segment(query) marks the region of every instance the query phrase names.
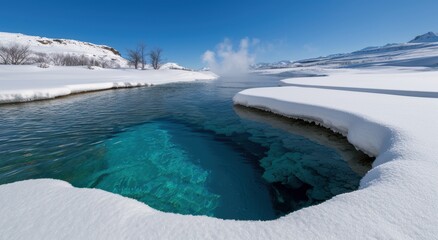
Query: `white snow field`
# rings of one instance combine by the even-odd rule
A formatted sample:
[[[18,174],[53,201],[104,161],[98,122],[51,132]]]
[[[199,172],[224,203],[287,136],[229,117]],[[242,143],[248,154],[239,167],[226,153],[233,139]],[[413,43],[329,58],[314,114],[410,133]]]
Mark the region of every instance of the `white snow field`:
[[[124,69],[104,69],[96,67],[92,71],[86,67],[64,67],[52,66],[48,68],[41,68],[31,65],[0,65],[0,103],[22,102],[35,100],[48,99],[83,92],[118,88],[144,86],[162,84],[176,82],[183,82],[199,80],[210,80],[218,77],[212,72],[202,72],[178,70],[146,70]]]
[[[304,72],[317,74],[322,76],[309,78],[305,77],[288,78],[281,81],[287,85],[305,87],[317,87],[329,89],[348,90],[381,93],[389,93],[395,95],[418,96],[423,96],[438,97],[438,80],[437,76],[438,69],[422,67],[369,67],[371,68],[345,69],[318,69],[314,68],[306,69],[306,68],[291,70],[291,73],[302,73]],[[265,74],[275,71],[269,69]]]
[[[298,78],[283,81],[294,86],[252,89],[241,91],[233,98],[236,104],[262,109],[293,118],[297,118],[315,122],[347,136],[349,142],[365,152],[377,157],[372,168],[361,181],[359,190],[338,196],[317,206],[312,207],[293,213],[277,221],[290,221],[287,237],[303,237],[307,239],[321,238],[338,239],[436,239],[438,235],[438,177],[438,129],[437,125],[438,113],[438,71],[423,71],[427,69],[372,68],[359,70],[345,69],[327,70],[328,77]],[[297,221],[305,224],[301,230],[293,229]],[[305,232],[310,228],[316,232]]]

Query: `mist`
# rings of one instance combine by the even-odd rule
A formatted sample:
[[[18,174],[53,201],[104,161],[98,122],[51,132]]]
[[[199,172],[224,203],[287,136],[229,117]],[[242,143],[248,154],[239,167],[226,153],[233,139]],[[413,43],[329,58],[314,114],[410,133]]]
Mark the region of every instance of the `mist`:
[[[215,51],[209,50],[205,51],[202,57],[203,62],[214,72],[221,75],[239,75],[247,73],[250,65],[255,63],[255,55],[250,52],[251,48],[258,44],[259,41],[256,39],[243,38],[245,39],[241,39],[237,49],[234,49],[233,44],[229,39],[226,39],[222,42],[217,45]]]

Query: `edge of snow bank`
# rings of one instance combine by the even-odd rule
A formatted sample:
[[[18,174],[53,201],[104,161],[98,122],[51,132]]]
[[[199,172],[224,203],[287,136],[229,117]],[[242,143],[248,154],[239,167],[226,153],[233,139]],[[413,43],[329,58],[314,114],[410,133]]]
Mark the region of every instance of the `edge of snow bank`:
[[[64,97],[70,95],[91,92],[122,88],[130,88],[146,86],[151,86],[152,84],[136,82],[109,82],[105,83],[85,84],[67,85],[63,87],[22,90],[12,91],[6,91],[0,92],[0,104],[29,102],[33,101],[55,99],[53,98]]]
[[[47,69],[42,69],[35,66],[21,65],[18,66],[0,65],[0,104],[5,103],[14,103],[57,98],[73,94],[121,88],[130,88],[180,82],[189,82],[199,80],[212,80],[218,78],[214,73],[178,70],[149,70],[119,69],[103,69],[97,68],[94,70],[86,69],[82,67],[61,67],[53,66]]]
[[[269,112],[289,118],[303,120],[329,129],[346,137],[351,144],[371,157],[377,157],[383,150],[388,147],[386,143],[394,136],[393,130],[357,115],[337,110],[308,104],[288,102],[266,97],[258,97],[245,93],[252,89],[248,89],[240,92],[235,95],[233,99],[234,104],[240,105],[246,107],[253,108]],[[363,141],[364,136],[367,140]]]
[[[351,235],[363,238],[427,239],[438,231],[433,225],[438,223],[434,217],[438,212],[438,191],[432,186],[438,183],[434,172],[438,172],[436,142],[435,138],[436,128],[435,120],[438,115],[434,110],[438,103],[435,98],[424,98],[341,90],[324,89],[316,87],[281,87],[246,89],[236,94],[233,100],[235,104],[259,109],[292,118],[296,118],[316,123],[346,136],[349,142],[359,149],[376,157],[373,167],[361,180],[359,190],[347,194],[339,195],[319,205],[304,210],[311,212],[320,210],[334,204],[339,198],[343,198],[345,205],[356,205],[355,209],[347,215],[352,224],[374,225],[374,229],[365,231],[365,227],[360,230],[362,235]],[[345,211],[345,209],[338,208],[334,211]],[[376,237],[376,231],[380,232],[380,237]],[[366,217],[358,217],[353,215],[363,215]],[[329,236],[334,235],[333,228]],[[357,196],[361,196],[361,200],[357,200]]]

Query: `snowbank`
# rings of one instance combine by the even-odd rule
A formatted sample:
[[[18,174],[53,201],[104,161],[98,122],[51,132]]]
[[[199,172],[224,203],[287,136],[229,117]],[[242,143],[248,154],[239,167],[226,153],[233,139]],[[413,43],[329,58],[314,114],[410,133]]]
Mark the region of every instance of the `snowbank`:
[[[416,97],[356,91],[302,87],[247,89],[234,97],[235,103],[269,110],[283,115],[316,121],[346,135],[353,144],[377,157],[373,167],[362,180],[359,190],[337,196],[321,204],[300,210],[274,221],[242,221],[224,220],[199,216],[185,216],[157,211],[140,202],[96,189],[78,189],[63,181],[45,179],[23,181],[0,186],[0,235],[6,239],[210,239],[434,239],[438,234],[438,185],[437,171],[438,144],[436,123],[438,100],[432,97]],[[307,80],[312,83],[314,77]],[[380,86],[377,82],[375,88]]]
[[[394,239],[434,239],[438,233],[438,190],[434,185],[438,184],[436,176],[438,169],[438,145],[436,119],[438,119],[438,92],[438,71],[421,72],[416,69],[412,71],[386,68],[366,70],[335,70],[330,76],[324,77],[288,79],[283,81],[295,87],[249,89],[238,93],[233,100],[237,104],[258,108],[290,117],[314,121],[345,135],[352,144],[370,154],[377,156],[372,169],[361,181],[360,190],[334,198],[318,206],[305,209],[309,213],[325,214],[332,211],[337,217],[328,221],[319,222],[320,226],[326,237],[348,239],[357,238]],[[339,236],[337,232],[343,232],[344,236]],[[291,213],[288,218],[299,214]]]
[[[217,76],[210,72],[201,72],[177,70],[149,70],[119,69],[108,69],[96,68],[92,70],[85,67],[58,67],[52,66],[48,68],[39,68],[36,66],[22,66],[0,65],[0,103],[21,102],[53,98],[81,92],[93,91],[117,88],[133,87],[144,86],[187,81],[215,79]]]

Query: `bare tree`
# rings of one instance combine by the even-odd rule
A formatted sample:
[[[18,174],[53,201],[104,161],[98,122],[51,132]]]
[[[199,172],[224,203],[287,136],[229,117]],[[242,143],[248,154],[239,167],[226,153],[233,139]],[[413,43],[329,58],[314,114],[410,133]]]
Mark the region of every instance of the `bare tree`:
[[[145,68],[146,61],[145,56],[146,52],[145,54],[146,45],[144,43],[140,43],[138,46],[138,48],[141,58],[140,63],[141,61],[142,66],[142,70],[146,69]]]
[[[49,57],[46,53],[38,52],[34,52],[34,56],[30,58],[29,57],[30,62],[34,63],[38,63],[39,64],[44,63],[48,64],[50,62],[50,58]]]
[[[128,49],[128,60],[130,64],[134,65],[135,69],[138,69],[138,66],[141,61],[142,57],[141,58],[141,53],[139,48],[138,48],[134,50],[130,49]]]
[[[150,59],[152,67],[156,70],[159,69],[161,61],[163,60],[161,59],[162,49],[160,48],[156,48],[152,50],[151,50],[149,54]]]
[[[21,65],[22,64],[26,63],[29,58],[31,54],[30,48],[31,47],[15,44],[9,47],[0,47],[0,59],[3,64]]]

